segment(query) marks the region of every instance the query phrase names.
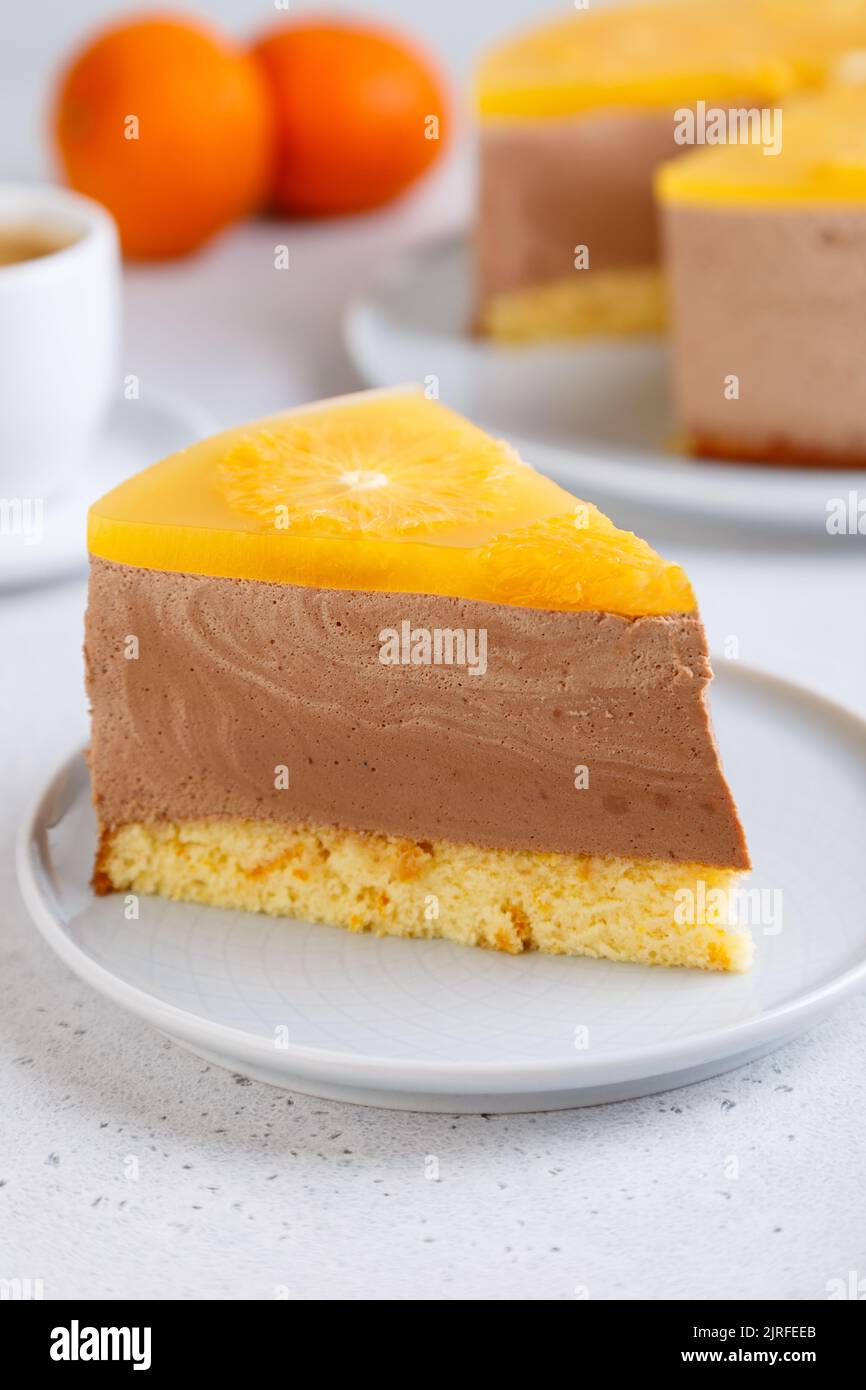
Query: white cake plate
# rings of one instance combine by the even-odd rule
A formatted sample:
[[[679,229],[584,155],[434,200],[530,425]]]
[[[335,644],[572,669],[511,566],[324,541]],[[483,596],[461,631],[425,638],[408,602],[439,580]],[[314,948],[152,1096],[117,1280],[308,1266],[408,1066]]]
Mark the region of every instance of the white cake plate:
[[[8,524],[0,536],[0,590],[53,582],[87,569],[86,518],[90,503],[124,479],[193,442],[216,431],[219,426],[209,412],[184,396],[147,387],[140,398],[117,400],[85,463],[59,483],[57,490],[40,500],[41,512],[37,517],[31,499],[27,526]]]
[[[415,249],[394,260],[348,309],[344,325],[346,344],[361,377],[371,386],[387,386],[408,380],[437,385],[442,401],[510,440],[528,460],[572,490],[593,500],[621,498],[715,520],[826,535],[828,501],[866,489],[866,470],[832,470],[696,461],[676,454],[671,445],[676,433],[668,380],[668,355],[665,340],[658,337],[507,347],[472,338],[467,332],[471,303],[470,268],[465,240],[452,236]]]
[[[866,723],[801,688],[721,660],[712,695],[717,731],[756,863],[750,886],[765,891],[755,925],[756,963],[750,975],[733,976],[531,955],[516,958],[440,942],[380,939],[307,923],[141,898],[139,920],[130,920],[124,895],[94,898],[88,885],[96,842],[87,768],[79,752],[56,774],[21,829],[18,876],[29,910],[48,943],[79,977],[183,1046],[219,1065],[273,1084],[333,1099],[405,1109],[473,1113],[557,1109],[639,1096],[713,1076],[768,1052],[815,1024],[866,980],[863,872],[866,831]]]

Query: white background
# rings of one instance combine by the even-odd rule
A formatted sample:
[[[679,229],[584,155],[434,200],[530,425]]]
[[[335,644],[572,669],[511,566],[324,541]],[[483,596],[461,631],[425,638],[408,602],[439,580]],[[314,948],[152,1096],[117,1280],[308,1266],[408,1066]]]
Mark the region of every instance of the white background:
[[[295,1298],[574,1298],[578,1288],[597,1298],[825,1297],[827,1280],[866,1274],[864,1172],[866,1168],[866,1003],[861,996],[811,1035],[737,1074],[641,1102],[551,1116],[450,1118],[366,1111],[282,1093],[209,1068],[98,999],[67,973],[38,940],[18,900],[10,855],[22,808],[60,757],[87,736],[80,658],[82,582],[0,598],[0,798],[0,1278],[42,1278],[46,1296],[270,1298],[282,1286]],[[394,249],[468,219],[472,166],[465,125],[452,156],[419,193],[381,215],[317,225],[262,224],[230,234],[194,260],[127,274],[124,367],[150,386],[186,391],[227,423],[358,386],[339,341],[344,301]],[[866,713],[862,538],[783,539],[754,532],[727,533],[618,508],[615,515],[686,565],[697,588],[714,648],[736,636],[741,659],[795,677]],[[49,75],[91,21],[119,11],[109,0],[4,7],[0,51],[0,177],[50,176],[42,128]],[[426,37],[459,84],[482,45],[516,21],[550,8],[520,0],[372,0],[363,7]],[[274,6],[249,0],[213,0],[196,8],[247,34],[273,21]],[[293,270],[277,277],[272,270],[274,239],[289,241]],[[426,1156],[439,1160],[440,1182],[425,1180]],[[138,1160],[139,1180],[127,1179],[129,1155]]]

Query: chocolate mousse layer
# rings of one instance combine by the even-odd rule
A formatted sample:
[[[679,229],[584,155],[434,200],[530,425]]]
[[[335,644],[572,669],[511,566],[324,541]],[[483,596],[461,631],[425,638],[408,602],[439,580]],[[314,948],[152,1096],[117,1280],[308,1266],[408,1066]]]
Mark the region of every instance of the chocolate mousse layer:
[[[699,206],[673,204],[664,209],[675,400],[681,424],[694,451],[716,457],[866,467],[866,211],[854,208]]]
[[[743,835],[719,762],[704,700],[710,673],[702,625],[697,614],[629,619],[607,614],[552,612],[423,595],[328,590],[145,570],[93,559],[86,629],[86,665],[93,720],[90,758],[96,809],[102,828],[164,819],[265,818],[292,825],[327,825],[492,847],[691,861],[742,868],[749,863]]]
[[[657,231],[651,179],[657,164],[676,153],[672,112],[666,112],[602,113],[552,120],[493,120],[482,123],[479,139],[479,198],[476,237],[477,292],[482,303],[492,295],[568,277],[574,273],[575,245],[587,245],[590,257],[589,271],[652,264],[658,259]]]
[[[675,141],[676,112],[689,108],[687,103],[667,109],[599,110],[559,119],[489,119],[482,122],[479,135],[479,194],[475,240],[476,292],[481,305],[493,295],[567,278],[575,272],[575,247],[581,245],[589,249],[589,267],[578,272],[583,276],[599,271],[650,266],[659,262],[658,216],[653,195],[653,176],[659,164],[690,150]],[[751,106],[750,100],[718,102],[720,108]]]

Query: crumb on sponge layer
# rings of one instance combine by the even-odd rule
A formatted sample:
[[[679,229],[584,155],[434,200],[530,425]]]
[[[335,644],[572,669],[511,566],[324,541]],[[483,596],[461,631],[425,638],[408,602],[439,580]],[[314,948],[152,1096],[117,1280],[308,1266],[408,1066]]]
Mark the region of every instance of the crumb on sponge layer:
[[[417,842],[390,836],[327,828],[293,828],[252,820],[200,821],[129,824],[104,832],[94,878],[96,892],[125,891],[294,918],[383,935],[447,940],[517,954],[527,950],[720,971],[744,971],[751,963],[752,945],[749,933],[729,927],[720,906],[739,879],[735,871],[693,864],[485,849],[439,841]],[[716,904],[711,911],[689,911],[688,902]]]

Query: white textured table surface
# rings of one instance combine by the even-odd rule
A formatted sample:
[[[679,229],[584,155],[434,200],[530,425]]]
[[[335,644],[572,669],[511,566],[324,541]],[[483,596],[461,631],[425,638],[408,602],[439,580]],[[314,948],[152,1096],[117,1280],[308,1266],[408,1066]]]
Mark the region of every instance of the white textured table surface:
[[[11,848],[25,804],[60,757],[86,734],[80,655],[83,583],[75,583],[0,598],[0,920],[0,1278],[43,1279],[45,1297],[548,1298],[824,1297],[829,1279],[866,1275],[866,997],[857,997],[815,1032],[758,1064],[696,1087],[617,1106],[548,1115],[452,1119],[358,1109],[280,1092],[207,1067],[91,993],[54,959],[27,919],[15,885]],[[356,386],[337,336],[342,305],[373,265],[423,232],[447,227],[463,215],[466,179],[458,164],[398,211],[354,223],[291,229],[292,272],[278,280],[271,268],[273,245],[287,233],[260,226],[225,240],[194,262],[129,276],[124,368],[149,385],[185,390],[227,422]],[[714,647],[736,636],[741,659],[801,680],[866,713],[866,672],[862,636],[864,539],[819,538],[811,544],[758,536],[707,533],[618,509],[616,515],[686,564],[699,592]],[[439,1159],[439,1182],[425,1179],[427,1156]]]

